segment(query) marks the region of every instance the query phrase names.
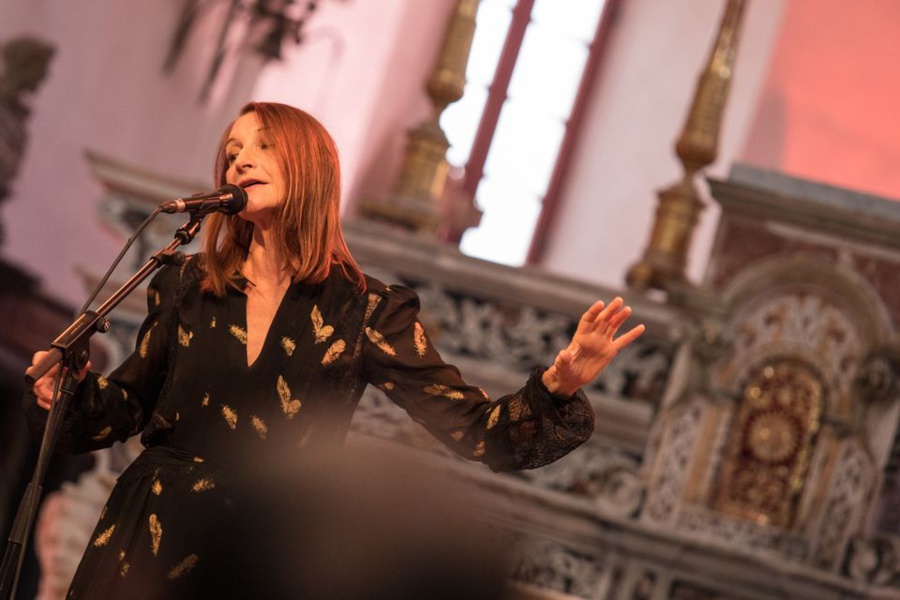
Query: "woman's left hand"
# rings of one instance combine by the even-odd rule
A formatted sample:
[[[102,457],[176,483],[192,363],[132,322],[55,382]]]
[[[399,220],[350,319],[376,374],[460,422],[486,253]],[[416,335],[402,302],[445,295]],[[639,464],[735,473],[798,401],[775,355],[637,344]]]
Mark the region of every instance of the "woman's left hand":
[[[546,370],[543,376],[543,383],[552,394],[563,396],[571,396],[581,387],[594,379],[622,349],[638,338],[646,329],[641,323],[620,336],[616,337],[618,330],[631,313],[631,309],[624,305],[622,298],[618,297],[605,306],[603,301],[598,301],[585,312],[568,347],[559,352],[553,365]]]

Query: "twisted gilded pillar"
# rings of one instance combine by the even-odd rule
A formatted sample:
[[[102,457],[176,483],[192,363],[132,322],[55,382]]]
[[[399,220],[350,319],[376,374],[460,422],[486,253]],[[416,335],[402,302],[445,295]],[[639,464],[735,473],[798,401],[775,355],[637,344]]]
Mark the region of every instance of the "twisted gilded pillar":
[[[697,189],[695,180],[698,172],[715,160],[718,150],[719,132],[731,81],[746,0],[729,0],[722,18],[716,42],[705,69],[699,80],[688,116],[675,148],[684,172],[682,180],[658,193],[658,203],[650,239],[640,262],[632,266],[625,277],[629,287],[641,290],[650,288],[667,289],[669,284],[686,280],[685,266],[694,230],[704,206]]]
[[[426,89],[433,106],[432,116],[408,132],[408,139],[399,177],[393,189],[388,195],[363,201],[360,212],[366,217],[389,222],[411,230],[434,235],[440,222],[440,210],[438,201],[443,191],[447,175],[446,153],[450,144],[439,123],[440,116],[447,106],[462,97],[465,83],[465,73],[475,29],[475,21],[479,0],[459,0],[449,22],[436,64],[427,82]]]

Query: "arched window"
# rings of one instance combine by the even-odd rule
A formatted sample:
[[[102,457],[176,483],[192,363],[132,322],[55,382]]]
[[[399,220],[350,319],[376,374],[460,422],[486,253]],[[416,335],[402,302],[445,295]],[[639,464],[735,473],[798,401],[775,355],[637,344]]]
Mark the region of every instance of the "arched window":
[[[600,56],[600,43],[615,0],[481,0],[476,19],[476,29],[466,75],[467,81],[463,98],[450,106],[442,113],[441,124],[451,143],[447,161],[453,166],[464,167],[463,189],[484,213],[480,225],[465,232],[459,244],[463,253],[512,266],[535,261],[540,253],[541,243],[556,204],[563,166],[573,141],[586,92]]]

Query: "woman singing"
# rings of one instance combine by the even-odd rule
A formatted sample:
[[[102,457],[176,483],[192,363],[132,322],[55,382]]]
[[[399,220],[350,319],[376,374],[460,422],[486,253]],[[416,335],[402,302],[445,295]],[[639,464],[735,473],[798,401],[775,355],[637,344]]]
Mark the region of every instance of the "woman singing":
[[[619,336],[617,332],[631,312],[621,299],[596,303],[585,312],[571,341],[548,368],[535,371],[520,389],[493,401],[481,390],[466,384],[456,368],[443,362],[417,318],[418,297],[406,287],[387,285],[363,274],[345,245],[339,222],[340,172],[335,144],[321,124],[301,110],[277,103],[250,103],[226,130],[216,156],[216,182],[238,185],[247,192],[247,205],[238,215],[212,214],[207,219],[203,253],[189,257],[184,266],[164,266],[149,284],[149,313],[140,330],[135,351],[108,377],[84,370],[59,441],[60,450],[84,453],[140,433],[145,450],[121,476],[104,509],[72,585],[69,598],[114,598],[175,597],[193,581],[217,580],[217,559],[209,553],[208,518],[234,511],[253,511],[254,506],[233,506],[229,494],[230,481],[258,465],[257,457],[289,456],[318,451],[344,439],[364,387],[374,384],[452,451],[497,470],[534,469],[558,459],[588,439],[593,431],[593,412],[580,387],[593,380],[618,352],[644,332],[641,324]],[[49,405],[56,367],[35,383],[30,404],[31,420],[41,422]],[[243,542],[223,537],[221,548]]]

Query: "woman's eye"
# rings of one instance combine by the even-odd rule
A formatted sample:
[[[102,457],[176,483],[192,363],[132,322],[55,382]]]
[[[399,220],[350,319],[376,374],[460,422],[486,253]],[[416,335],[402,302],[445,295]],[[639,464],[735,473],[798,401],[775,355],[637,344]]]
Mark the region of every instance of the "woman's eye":
[[[230,153],[226,155],[226,159],[229,164],[231,164],[235,161],[237,157],[237,153]]]

